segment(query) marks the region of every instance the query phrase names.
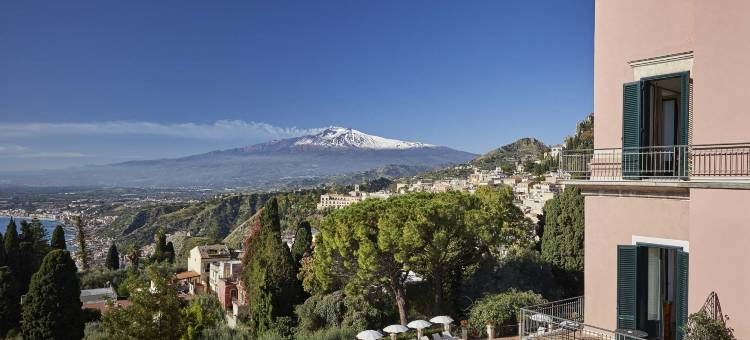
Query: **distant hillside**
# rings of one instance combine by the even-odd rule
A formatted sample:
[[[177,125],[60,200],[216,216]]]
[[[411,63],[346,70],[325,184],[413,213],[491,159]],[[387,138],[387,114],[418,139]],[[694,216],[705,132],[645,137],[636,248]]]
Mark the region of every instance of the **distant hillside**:
[[[542,157],[544,152],[550,150],[544,143],[534,138],[522,138],[512,143],[491,151],[472,160],[470,164],[478,167],[482,169],[493,169],[499,166],[506,166],[511,165],[518,161],[534,160]]]
[[[317,213],[315,209],[322,190],[307,190],[287,193],[266,193],[240,194],[215,198],[210,200],[191,204],[158,205],[140,208],[127,208],[118,212],[120,216],[110,225],[110,232],[124,243],[131,243],[139,246],[150,244],[158,231],[163,230],[168,233],[181,232],[188,232],[194,237],[201,237],[214,241],[221,241],[251,218],[263,205],[271,197],[276,196],[279,201],[279,206],[283,217],[282,228],[295,227],[300,220],[305,219]],[[241,240],[241,234],[235,233],[234,241]]]

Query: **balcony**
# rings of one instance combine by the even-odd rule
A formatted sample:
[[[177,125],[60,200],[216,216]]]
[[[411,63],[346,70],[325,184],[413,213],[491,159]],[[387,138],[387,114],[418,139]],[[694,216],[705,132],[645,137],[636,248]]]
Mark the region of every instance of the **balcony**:
[[[616,182],[649,180],[655,182],[672,182],[701,181],[705,182],[750,181],[750,143],[736,143],[732,144],[715,144],[660,146],[629,148],[616,148],[577,150],[563,150],[560,160],[560,169],[565,179],[573,181],[609,181]]]
[[[612,340],[642,340],[642,338],[616,331],[607,330],[602,328],[584,324],[583,296],[528,307],[520,308],[519,327],[519,335],[522,340],[538,339],[542,340],[593,339]]]

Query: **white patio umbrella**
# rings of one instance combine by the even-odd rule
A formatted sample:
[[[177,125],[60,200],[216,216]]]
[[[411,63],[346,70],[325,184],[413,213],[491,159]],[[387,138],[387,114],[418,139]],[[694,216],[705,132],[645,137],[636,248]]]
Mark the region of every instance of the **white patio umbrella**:
[[[364,340],[376,340],[382,338],[383,336],[380,332],[373,330],[366,330],[357,334],[357,339]]]
[[[553,321],[551,316],[545,314],[540,313],[536,314],[535,314],[530,317],[531,320],[543,323],[547,323],[548,330],[550,327],[551,329],[550,325]]]
[[[408,323],[407,326],[408,327],[413,329],[417,329],[417,339],[420,339],[422,336],[422,329],[425,328],[430,327],[432,324],[430,322],[423,320],[415,320]]]
[[[437,316],[430,319],[431,324],[432,323],[444,324],[444,329],[446,332],[450,332],[450,325],[454,320],[449,316]]]
[[[530,317],[531,320],[539,322],[545,322],[547,323],[552,322],[552,318],[548,315],[543,314],[539,313],[540,314],[535,314]]]
[[[395,340],[396,338],[396,334],[405,332],[409,331],[409,328],[399,324],[393,324],[395,325],[390,325],[384,328],[383,331],[390,334],[391,338]]]

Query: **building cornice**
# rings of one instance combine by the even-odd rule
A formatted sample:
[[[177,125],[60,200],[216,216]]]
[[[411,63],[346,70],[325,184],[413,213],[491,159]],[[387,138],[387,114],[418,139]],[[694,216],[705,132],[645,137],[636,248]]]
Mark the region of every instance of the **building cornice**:
[[[627,63],[632,67],[639,67],[651,65],[661,64],[678,61],[685,60],[694,58],[693,51],[688,51],[679,53],[662,56],[636,60]]]

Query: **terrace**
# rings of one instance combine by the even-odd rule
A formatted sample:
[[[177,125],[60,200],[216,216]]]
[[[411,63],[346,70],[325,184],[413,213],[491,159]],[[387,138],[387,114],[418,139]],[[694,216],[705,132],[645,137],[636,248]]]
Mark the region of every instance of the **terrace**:
[[[528,307],[520,308],[519,327],[519,337],[523,340],[537,339],[544,340],[592,340],[596,339],[611,340],[642,340],[643,338],[628,334],[624,331],[613,331],[585,324],[584,320],[583,297],[575,297],[567,299]]]
[[[687,182],[696,183],[729,183],[750,183],[750,143],[725,144],[678,145],[571,150],[564,150],[560,157],[560,169],[567,178],[573,182],[599,182],[603,184],[622,184],[626,182],[683,183]]]

